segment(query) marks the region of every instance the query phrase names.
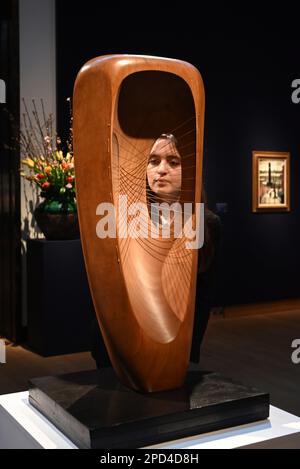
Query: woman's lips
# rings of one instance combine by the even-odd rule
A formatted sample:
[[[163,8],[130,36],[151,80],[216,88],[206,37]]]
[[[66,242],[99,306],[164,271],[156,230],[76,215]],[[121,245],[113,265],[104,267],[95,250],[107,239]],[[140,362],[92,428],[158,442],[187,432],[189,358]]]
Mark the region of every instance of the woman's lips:
[[[162,184],[168,183],[170,182],[166,179],[158,179],[154,181],[159,184],[163,183]]]

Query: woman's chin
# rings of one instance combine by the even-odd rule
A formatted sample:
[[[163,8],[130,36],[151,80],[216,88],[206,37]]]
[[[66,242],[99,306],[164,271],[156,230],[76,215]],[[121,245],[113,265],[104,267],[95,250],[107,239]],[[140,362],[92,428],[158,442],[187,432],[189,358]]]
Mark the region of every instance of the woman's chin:
[[[169,203],[176,202],[178,198],[179,194],[177,193],[165,191],[158,191],[157,190],[156,195],[159,200],[157,201],[160,203],[167,202]]]
[[[160,190],[156,192],[157,196],[163,198],[168,198],[172,196],[172,193],[168,192],[169,191]]]

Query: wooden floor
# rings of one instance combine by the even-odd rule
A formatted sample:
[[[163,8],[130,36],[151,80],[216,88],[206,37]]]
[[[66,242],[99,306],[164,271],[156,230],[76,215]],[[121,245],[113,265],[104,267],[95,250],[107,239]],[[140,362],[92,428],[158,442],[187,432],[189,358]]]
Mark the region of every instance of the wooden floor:
[[[0,394],[22,391],[28,389],[28,379],[36,377],[40,377],[50,375],[55,375],[91,369],[95,368],[95,362],[91,357],[89,352],[66,355],[62,355],[53,357],[43,357],[21,346],[16,346],[9,344],[6,349],[6,364],[0,364]]]
[[[226,375],[270,393],[271,404],[294,414],[300,417],[300,364],[292,364],[291,355],[294,350],[291,346],[292,341],[296,338],[300,339],[300,310],[299,312],[270,314],[211,320],[202,345],[200,363],[201,369],[219,371]]]
[[[200,363],[202,369],[221,372],[226,375],[270,393],[272,404],[280,408],[300,416],[300,365],[293,364],[291,360],[292,349],[291,344],[294,339],[300,339],[300,312],[291,312],[230,318],[211,319],[202,347]],[[16,346],[9,344],[7,348],[7,364],[0,364],[0,394],[15,392],[28,389],[27,380],[34,377],[59,374],[95,368],[94,362],[89,353],[83,353],[44,358],[20,346]]]

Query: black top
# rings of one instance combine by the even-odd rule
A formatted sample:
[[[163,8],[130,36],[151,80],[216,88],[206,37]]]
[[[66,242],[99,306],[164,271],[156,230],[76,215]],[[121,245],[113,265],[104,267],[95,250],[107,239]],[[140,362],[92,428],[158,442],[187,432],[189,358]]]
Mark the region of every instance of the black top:
[[[208,255],[212,257],[207,262],[201,259],[201,253],[204,257],[207,253],[205,250],[205,239],[202,254],[200,248],[197,282],[195,310],[192,345],[190,359],[193,362],[198,363],[200,358],[200,348],[207,326],[209,318],[209,314],[214,301],[214,291],[215,285],[218,250],[220,243],[222,227],[220,217],[212,212],[208,210],[205,213],[205,220],[210,241],[212,245],[212,250]]]

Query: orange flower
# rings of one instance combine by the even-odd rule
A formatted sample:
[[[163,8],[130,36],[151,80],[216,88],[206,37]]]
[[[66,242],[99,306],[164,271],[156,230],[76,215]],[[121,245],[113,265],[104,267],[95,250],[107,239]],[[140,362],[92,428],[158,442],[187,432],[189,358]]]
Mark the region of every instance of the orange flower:
[[[73,163],[69,163],[63,162],[62,165],[63,170],[66,171],[67,171],[74,168],[74,164]]]

